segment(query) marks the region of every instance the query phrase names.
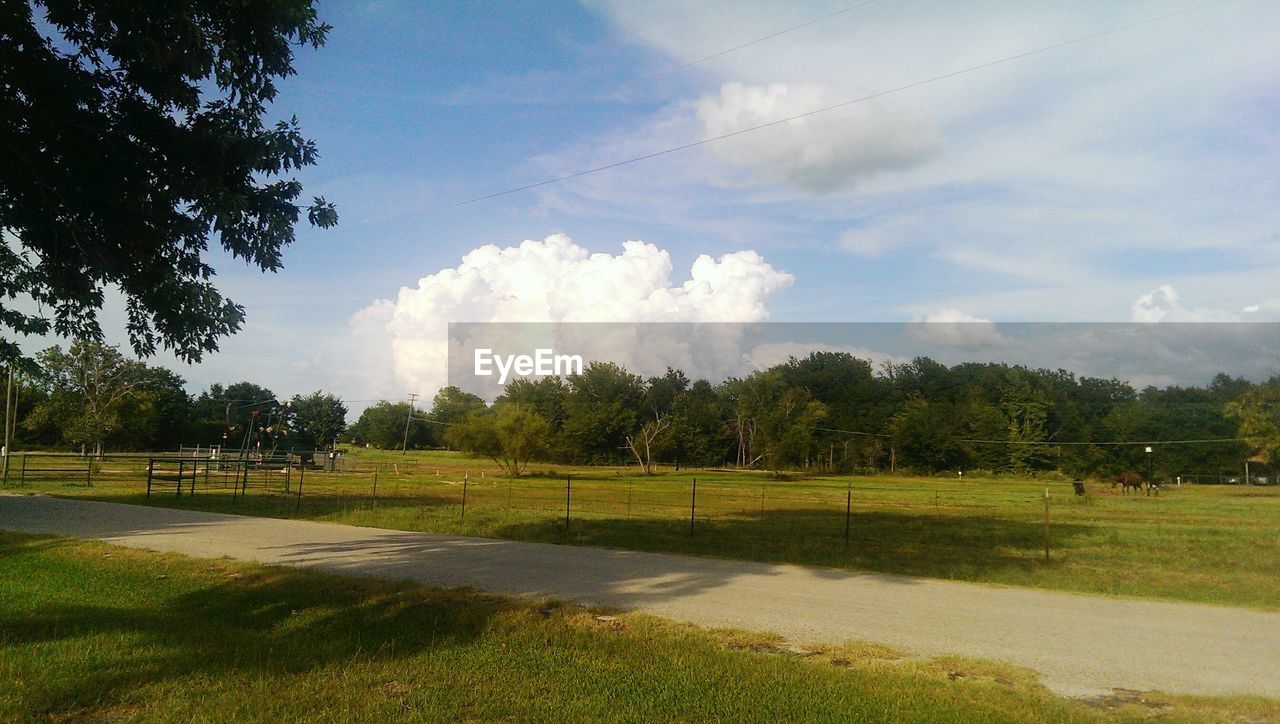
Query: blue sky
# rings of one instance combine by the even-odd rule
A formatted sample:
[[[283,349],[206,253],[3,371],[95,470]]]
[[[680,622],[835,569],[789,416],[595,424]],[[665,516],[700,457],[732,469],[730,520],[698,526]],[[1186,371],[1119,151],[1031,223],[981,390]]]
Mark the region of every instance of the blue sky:
[[[216,263],[224,289],[249,309],[246,329],[195,368],[160,357],[194,388],[248,378],[286,394],[324,388],[355,400],[431,393],[444,379],[437,352],[448,321],[895,321],[925,319],[1021,321],[1171,321],[1266,320],[1280,318],[1280,130],[1280,52],[1269,29],[1280,27],[1280,4],[1237,0],[747,135],[567,182],[462,206],[456,202],[705,138],[1193,6],[1195,2],[877,2],[690,67],[672,68],[858,3],[850,2],[379,2],[321,2],[320,15],[334,27],[325,48],[299,51],[296,76],[284,82],[275,112],[296,115],[322,152],[321,164],[303,174],[307,192],[338,203],[342,223],[334,230],[302,229],[280,275],[264,275],[225,260]]]

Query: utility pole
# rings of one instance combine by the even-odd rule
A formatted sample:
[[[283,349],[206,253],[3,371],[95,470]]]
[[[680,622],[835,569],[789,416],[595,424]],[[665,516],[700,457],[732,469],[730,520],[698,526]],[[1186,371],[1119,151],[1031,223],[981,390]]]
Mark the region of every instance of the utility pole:
[[[407,450],[407,440],[414,410],[414,402],[416,401],[417,393],[409,393],[409,411],[406,420],[402,445],[402,454],[405,454]]]
[[[10,415],[13,381],[13,372],[12,365],[9,365],[6,393],[5,419],[3,457],[3,480],[6,485],[8,481],[8,477],[11,440],[11,419]],[[16,410],[13,410],[14,417],[16,417]]]

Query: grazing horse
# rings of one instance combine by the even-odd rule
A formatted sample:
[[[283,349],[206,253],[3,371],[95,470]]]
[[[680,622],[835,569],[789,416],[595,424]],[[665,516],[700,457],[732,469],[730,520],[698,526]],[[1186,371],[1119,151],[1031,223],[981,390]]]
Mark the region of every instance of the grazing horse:
[[[1161,486],[1161,482],[1158,480],[1152,480],[1147,483],[1146,495],[1154,495],[1158,496]]]
[[[1143,484],[1141,476],[1135,473],[1130,472],[1117,476],[1113,480],[1113,487],[1117,484],[1121,485],[1123,494],[1128,495],[1130,487],[1136,492],[1142,490]]]

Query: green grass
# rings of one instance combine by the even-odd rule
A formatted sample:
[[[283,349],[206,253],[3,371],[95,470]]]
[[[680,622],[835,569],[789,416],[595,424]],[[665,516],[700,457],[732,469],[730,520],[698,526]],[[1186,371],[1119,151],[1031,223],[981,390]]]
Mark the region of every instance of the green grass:
[[[535,466],[534,474],[511,482],[488,462],[448,453],[355,452],[347,473],[305,473],[302,498],[263,491],[263,480],[281,487],[284,475],[252,472],[250,494],[235,498],[214,479],[198,482],[197,495],[176,497],[172,483],[149,500],[142,496],[144,463],[110,463],[96,474],[93,488],[51,478],[23,489],[119,501],[278,517],[295,517],[397,529],[783,562],[1070,591],[1218,603],[1280,610],[1280,592],[1273,575],[1280,567],[1280,487],[1191,486],[1166,489],[1159,497],[1125,496],[1105,485],[1089,483],[1087,497],[1074,497],[1068,483],[1005,478],[819,477],[777,480],[765,473],[667,470],[652,477],[627,469]],[[1044,561],[1044,487],[1051,488],[1050,560]],[[565,525],[565,475],[572,475],[570,523]],[[851,499],[848,539],[845,543],[846,504]],[[290,472],[290,488],[296,492],[297,470]],[[692,479],[699,481],[696,502],[692,495]],[[464,474],[467,500],[462,508]]]
[[[144,552],[88,542],[0,533],[0,720],[382,721],[391,719],[571,721],[575,720],[1088,721],[1104,718],[1260,719],[1280,716],[1277,702],[1247,698],[1215,699],[1122,695],[1085,703],[1058,698],[1040,686],[1029,672],[1000,664],[954,658],[912,661],[881,647],[853,644],[791,653],[770,636],[704,631],[641,615],[615,614],[611,621],[578,606],[508,599],[478,593]]]

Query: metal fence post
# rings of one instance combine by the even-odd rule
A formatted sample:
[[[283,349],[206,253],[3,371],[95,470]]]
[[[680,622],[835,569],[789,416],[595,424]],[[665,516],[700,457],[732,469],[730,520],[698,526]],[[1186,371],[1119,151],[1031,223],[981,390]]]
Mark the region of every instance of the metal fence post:
[[[25,484],[25,474],[27,467],[28,454],[24,454],[22,458],[21,468],[20,473],[20,484]]]
[[[1044,494],[1044,530],[1045,560],[1047,563],[1050,559],[1050,511],[1049,488],[1046,486]]]
[[[462,493],[460,524],[465,518],[465,513],[467,490],[469,479],[469,471],[464,471],[464,483]]]
[[[566,499],[565,522],[566,531],[569,527],[570,523],[571,495],[571,474],[566,476]]]
[[[696,476],[692,481],[690,520],[689,533],[691,537],[694,533],[696,509],[696,495],[697,487]]]
[[[844,537],[845,547],[848,548],[850,541],[851,504],[851,484],[850,482],[847,492],[846,507],[845,526]]]
[[[179,466],[177,477],[177,484],[176,497],[181,497],[181,489],[185,475],[185,461],[181,459],[178,460]]]
[[[296,517],[300,510],[300,504],[303,491],[303,482],[305,471],[305,467],[300,467],[300,474],[296,494],[295,510],[294,513]]]
[[[92,487],[92,471],[93,459],[91,455],[86,458],[87,462],[86,471],[86,487]]]
[[[154,467],[154,458],[148,458],[147,481],[146,496],[149,500],[151,493],[152,482]]]

